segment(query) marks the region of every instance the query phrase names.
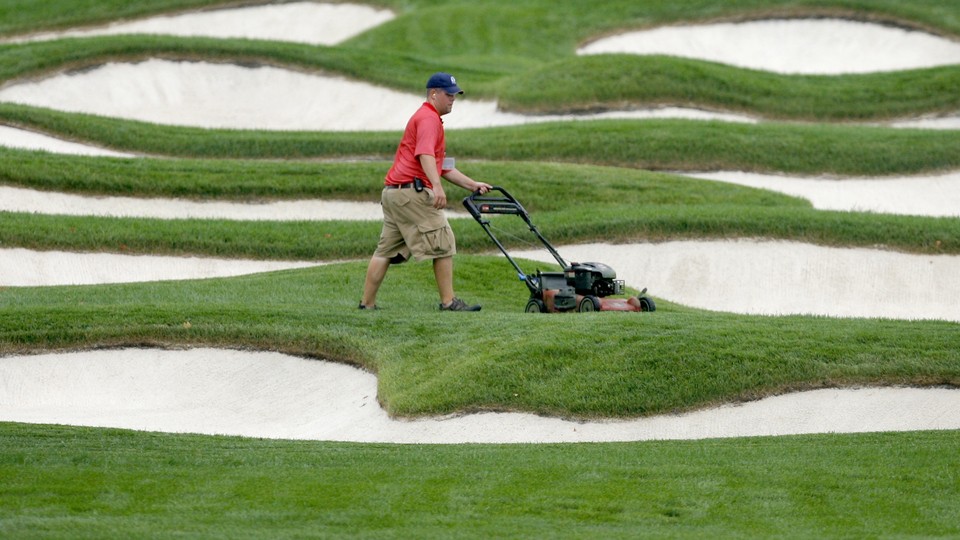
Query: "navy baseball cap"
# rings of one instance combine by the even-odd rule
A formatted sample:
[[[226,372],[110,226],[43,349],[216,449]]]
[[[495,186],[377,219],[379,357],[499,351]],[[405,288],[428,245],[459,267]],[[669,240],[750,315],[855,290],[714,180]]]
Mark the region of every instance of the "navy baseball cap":
[[[441,89],[450,94],[464,94],[463,90],[458,86],[455,77],[447,73],[439,72],[431,76],[426,85],[427,89],[437,88]]]

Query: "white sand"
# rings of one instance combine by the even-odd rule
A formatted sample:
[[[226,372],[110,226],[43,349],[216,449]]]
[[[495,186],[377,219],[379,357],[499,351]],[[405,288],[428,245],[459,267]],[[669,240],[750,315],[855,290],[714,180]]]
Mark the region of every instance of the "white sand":
[[[877,24],[838,19],[783,19],[717,24],[670,26],[625,33],[597,40],[579,49],[578,54],[595,54],[618,53],[648,55],[659,54],[701,59],[754,69],[793,74],[836,74],[902,70],[956,64],[960,63],[960,43],[927,33]]]
[[[920,176],[868,178],[841,178],[805,177],[726,171],[680,173],[694,178],[715,180],[779,192],[809,200],[815,208],[825,210],[860,211],[892,214],[943,217],[960,217],[960,172]]]
[[[410,420],[391,420],[377,402],[377,380],[372,374],[344,365],[267,353],[203,349],[176,351],[131,349],[0,358],[0,420],[36,423],[54,423],[171,432],[190,432],[271,438],[404,443],[514,443],[660,440],[816,433],[960,429],[960,394],[957,390],[900,388],[829,389],[790,394],[742,404],[723,406],[690,413],[619,421],[576,422],[519,413],[489,413]]]
[[[202,62],[175,62],[154,59],[134,64],[114,63],[77,73],[59,74],[36,81],[15,81],[0,89],[0,100],[64,110],[165,124],[244,129],[350,131],[399,129],[422,100],[422,88],[413,88],[403,92],[337,77],[298,72],[267,66],[257,68]],[[746,23],[667,27],[619,35],[589,44],[580,53],[626,52],[638,54],[663,53],[722,61],[736,65],[781,71],[783,65],[797,73],[840,73],[923,67],[960,63],[960,44],[930,35],[880,25],[839,20],[783,20]],[[601,114],[529,116],[498,111],[497,102],[471,99],[469,93],[455,105],[456,113],[446,119],[448,129],[500,126],[549,121],[608,118],[679,118],[754,123],[758,120],[750,116],[677,107],[614,111]],[[960,115],[898,120],[885,125],[956,130]],[[230,12],[245,12],[255,8],[244,8]],[[265,18],[262,25],[273,28]]]
[[[647,287],[654,297],[709,310],[762,315],[811,314],[838,317],[861,317],[903,319],[939,319],[960,322],[960,255],[916,255],[861,248],[830,248],[795,242],[738,239],[713,241],[682,241],[625,245],[587,244],[559,247],[559,252],[568,261],[600,261],[612,266],[627,285],[638,288]],[[511,251],[512,256],[548,262],[554,261],[545,250]],[[536,270],[524,268],[530,274]]]
[[[14,187],[0,186],[0,211],[46,214],[182,219],[272,220],[277,221],[381,220],[382,213],[378,202],[310,200],[282,201],[253,203],[175,199],[76,195]],[[815,208],[826,210],[855,211],[939,217],[960,217],[960,172],[909,177],[834,179],[819,177],[798,177],[730,171],[678,173],[692,178],[719,181],[779,192],[809,200]],[[466,213],[455,205],[447,210],[448,218],[467,217]]]
[[[243,221],[381,221],[383,216],[380,202],[368,202],[326,200],[306,200],[250,202],[200,201],[180,199],[90,196],[41,191],[24,188],[0,186],[0,211],[61,215],[152,218],[161,219],[219,219]],[[455,207],[446,209],[447,218],[470,217],[465,210]],[[379,182],[378,178],[372,178],[370,182]]]
[[[779,19],[731,23],[668,26],[624,33],[599,39],[583,46],[577,52],[582,55],[607,54],[669,55],[718,62],[740,67],[790,74],[811,74],[830,75],[902,70],[960,64],[960,42],[923,32],[870,23],[839,19]],[[960,129],[960,114],[947,114],[933,117],[901,120],[880,124],[899,128]]]
[[[139,20],[116,22],[104,27],[91,28],[38,34],[7,41],[14,42],[50,40],[59,38],[130,34],[153,34],[189,37],[240,38],[296,42],[319,45],[335,45],[391,20],[394,16],[391,11],[358,4],[295,2],[203,11],[153,17]]]
[[[226,64],[151,60],[135,64],[113,63],[83,72],[57,75],[37,81],[13,81],[0,90],[0,100],[64,110],[165,124],[246,129],[355,131],[368,130],[399,130],[415,107],[422,101],[422,88],[401,92],[345,79],[268,67],[253,68]],[[642,45],[651,33],[655,44],[674,44],[670,54],[703,58],[704,51],[721,56],[729,63],[776,70],[776,65],[765,66],[772,59],[797,72],[855,72],[882,69],[906,69],[960,62],[960,44],[930,35],[880,25],[839,20],[786,20],[665,28],[629,33],[597,41],[581,49],[581,55],[615,51],[647,54]],[[607,118],[678,118],[753,123],[758,119],[743,115],[676,107],[613,111],[601,114],[533,116],[499,112],[496,102],[470,99],[469,94],[455,105],[456,114],[446,118],[448,129],[501,126],[550,121]],[[886,125],[956,130],[960,119],[956,114],[929,118],[900,120]],[[251,8],[210,12],[203,15],[235,13],[259,32],[276,31],[277,24],[270,17],[250,17]],[[266,9],[299,9],[310,2],[262,7]],[[230,22],[218,23],[223,29],[234,28]],[[345,28],[357,24],[347,17]],[[677,37],[661,40],[661,34]]]
[[[254,67],[206,62],[186,62],[152,59],[136,63],[110,63],[82,72],[56,74],[44,79],[12,82],[0,89],[0,101],[168,125],[237,129],[343,131],[401,131],[412,112],[422,103],[425,90],[418,87],[402,92],[340,77],[300,72],[269,66]],[[645,119],[668,118],[745,123],[758,123],[756,116],[679,107],[644,108],[572,115],[526,115],[500,111],[496,102],[471,98],[468,93],[454,104],[454,113],[444,119],[448,130],[504,126],[549,122],[607,119]],[[949,116],[903,120],[884,124],[895,127],[954,129],[960,117]],[[0,145],[6,136],[0,132]]]
[[[402,129],[409,115],[422,101],[420,97],[343,79],[335,79],[271,67],[251,68],[225,64],[149,60],[138,63],[111,63],[88,71],[9,86],[0,91],[0,100],[71,111],[172,125],[188,125],[215,128],[294,130],[321,129],[351,130],[368,129]],[[372,103],[376,106],[357,106],[362,103]]]
[[[31,131],[0,125],[0,145],[12,148],[31,150],[39,150],[63,154],[94,156],[119,157],[132,157],[132,155],[95,147],[90,145],[71,142]]]
[[[107,253],[79,253],[52,251],[39,252],[20,248],[0,248],[0,286],[42,286],[140,282],[170,280],[197,279],[234,276],[278,270],[316,266],[319,262],[289,261],[252,261],[248,260],[142,255],[122,255]]]
[[[905,128],[930,129],[941,129],[945,130],[952,129],[960,129],[960,116],[956,115],[945,115],[943,116],[933,116],[916,119],[899,121],[895,121],[888,124],[890,127]]]
[[[111,63],[78,73],[59,74],[41,80],[16,82],[0,89],[0,100],[47,108],[163,124],[217,128],[281,130],[368,131],[401,131],[412,113],[424,100],[425,90],[418,87],[402,92],[344,78],[300,72],[268,66],[252,67],[204,62],[182,62],[154,59],[136,63]],[[498,111],[496,102],[472,99],[468,96],[454,104],[454,113],[444,119],[447,129],[500,126],[549,121],[606,118],[653,118],[664,117],[751,122],[755,120],[739,115],[676,108],[613,112],[596,115],[529,116]]]
[[[30,189],[0,186],[0,211],[69,215],[154,218],[163,219],[220,219],[254,221],[266,220],[279,221],[321,221],[332,220],[375,221],[383,219],[379,202],[332,201],[320,200],[279,201],[256,203],[236,203],[217,201],[197,201],[177,199],[118,197],[97,197],[39,191]]]
[[[624,245],[588,244],[557,247],[568,261],[600,261],[611,265],[630,287],[647,287],[654,297],[709,310],[749,314],[812,314],[839,317],[873,317],[896,319],[940,319],[960,322],[960,256],[913,255],[879,250],[829,248],[794,242],[739,240],[718,241],[686,241]],[[225,276],[313,265],[306,262],[265,262],[234,260],[29,251],[22,249],[0,249],[0,286],[23,286],[107,283]],[[553,261],[545,250],[515,251],[510,254],[535,261]],[[504,283],[515,288],[513,294],[522,295],[525,291],[504,260]],[[533,273],[536,267],[525,267],[526,271]]]

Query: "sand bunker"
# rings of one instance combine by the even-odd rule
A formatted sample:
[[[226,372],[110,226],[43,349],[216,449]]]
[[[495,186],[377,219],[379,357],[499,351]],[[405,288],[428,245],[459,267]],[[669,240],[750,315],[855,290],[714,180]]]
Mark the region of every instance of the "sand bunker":
[[[684,414],[618,421],[574,422],[519,413],[492,413],[410,420],[391,420],[376,400],[377,384],[374,375],[348,366],[269,353],[200,349],[180,351],[130,349],[0,358],[0,421],[51,423],[170,432],[187,432],[271,438],[403,443],[532,443],[682,439],[815,433],[960,429],[960,391],[947,389],[873,388],[850,390],[829,389],[785,395],[738,405],[730,405]]]
[[[841,317],[960,320],[960,256],[912,255],[878,250],[828,248],[794,242],[738,240],[692,241],[623,245],[589,244],[558,247],[562,255],[569,261],[602,261],[612,266],[630,287],[648,287],[654,297],[708,310],[761,315],[808,314]],[[0,286],[33,286],[108,283],[219,277],[314,265],[308,262],[275,262],[51,252],[9,249],[0,251]],[[553,262],[546,250],[514,251],[510,254],[536,261]],[[504,262],[505,280],[511,272]]]
[[[135,63],[110,63],[80,72],[62,73],[40,80],[12,81],[0,90],[0,101],[168,125],[237,129],[343,131],[399,131],[423,100],[422,88],[403,92],[343,78],[295,71],[269,66],[255,67],[204,62],[182,62],[153,59]],[[449,130],[517,125],[548,122],[611,119],[649,119],[666,118],[751,123],[759,122],[755,116],[679,107],[657,107],[584,114],[552,115],[526,115],[499,111],[497,102],[473,99],[468,95],[455,103],[454,113],[444,119]],[[956,127],[960,117],[944,116],[884,123],[894,127],[950,129]]]
[[[231,259],[135,255],[123,255],[104,253],[81,253],[50,251],[40,252],[18,248],[0,248],[0,286],[39,286],[119,283],[228,277],[270,271],[313,266],[322,263],[297,261],[255,261]]]
[[[383,216],[379,201],[373,202],[309,200],[254,202],[198,201],[179,199],[119,197],[107,196],[86,196],[12,187],[0,186],[0,211],[61,215],[174,219],[221,219],[243,221],[381,221]],[[448,218],[467,217],[467,212],[455,208],[445,210]]]
[[[0,91],[0,100],[70,111],[165,124],[242,129],[350,131],[371,130],[398,130],[423,99],[419,87],[406,93],[339,78],[319,76],[270,67],[253,68],[230,65],[152,60],[135,64],[111,64],[78,73],[57,75],[40,81],[10,83]],[[601,39],[580,49],[579,54],[622,52],[637,54],[670,54],[719,61],[741,66],[795,73],[845,73],[925,67],[960,63],[960,43],[919,32],[873,24],[842,20],[810,20],[797,19],[658,28]],[[315,20],[321,19],[354,35],[369,28],[362,21],[378,24],[364,6],[297,3],[204,12],[121,25],[109,31],[177,33],[223,29],[223,33],[278,40],[298,35],[289,25],[305,21],[306,33],[325,34],[333,32]],[[610,112],[597,115],[532,116],[499,112],[496,102],[467,99],[457,102],[456,113],[446,119],[449,129],[500,126],[549,121],[608,118],[680,118],[754,123],[757,119],[749,116],[676,107]],[[960,128],[960,117],[952,115],[887,123],[892,126],[952,129]],[[323,12],[315,17],[300,10]]]
[[[348,79],[298,72],[269,66],[255,67],[203,62],[180,62],[155,59],[137,63],[112,63],[80,72],[56,75],[42,80],[13,83],[0,90],[0,100],[54,109],[163,124],[215,128],[282,130],[368,131],[400,131],[424,99],[425,89],[415,88],[406,93]],[[653,118],[664,117],[751,122],[756,120],[737,115],[678,108],[615,112],[592,115],[527,116],[498,111],[496,102],[470,99],[459,99],[445,122],[448,129],[500,126],[549,121],[608,118]]]
[[[88,196],[41,191],[24,188],[0,186],[0,211],[48,214],[171,219],[206,219],[300,221],[346,220],[375,221],[383,218],[379,202],[307,200],[248,203],[219,201],[195,201],[178,199]],[[797,177],[728,171],[677,174],[699,179],[714,180],[774,191],[807,199],[818,209],[939,217],[960,217],[960,172],[933,176],[830,179],[819,177]],[[447,209],[448,218],[466,217],[466,213],[458,209]]]
[[[809,200],[815,208],[825,210],[858,211],[892,214],[943,217],[960,217],[960,172],[925,176],[901,177],[828,179],[821,177],[797,177],[729,171],[694,173],[679,173],[701,179],[710,179],[779,192]]]
[[[54,153],[91,156],[122,157],[132,157],[132,155],[95,147],[85,144],[74,143],[53,137],[21,129],[0,125],[0,145],[12,148],[31,150],[40,150]]]
[[[806,314],[845,317],[960,320],[960,256],[932,255],[914,255],[862,248],[838,249],[784,241],[741,240],[671,242],[623,245],[589,244],[562,247],[558,249],[567,261],[602,261],[616,269],[618,277],[634,288],[647,287],[654,297],[708,310],[761,315]],[[517,256],[548,262],[553,260],[545,250],[511,252]]]
[[[48,40],[61,38],[129,34],[155,34],[187,37],[240,38],[296,42],[318,45],[334,45],[387,22],[394,17],[391,11],[355,4],[296,2],[203,11],[153,17],[140,20],[118,22],[102,27],[38,34],[9,41],[14,42]]]
[[[199,62],[174,62],[162,60],[151,60],[138,63],[112,63],[87,71],[9,86],[0,91],[0,100],[56,109],[164,124],[220,128],[290,130],[328,129],[333,130],[399,130],[422,101],[420,97],[343,79],[334,79],[266,66],[257,68]],[[371,102],[374,106],[360,106]]]
[[[730,23],[663,27],[621,34],[592,42],[578,50],[579,54],[623,53],[648,55],[659,54],[701,59],[747,68],[792,74],[839,74],[902,70],[956,64],[960,63],[960,43],[926,33],[877,24],[837,19],[785,19]]]
[[[383,218],[379,202],[307,200],[250,203],[218,201],[195,201],[180,199],[86,196],[0,186],[0,211],[49,214],[174,219],[207,219],[305,221],[346,220],[375,221]],[[926,176],[834,179],[819,177],[798,177],[731,171],[677,173],[699,179],[714,180],[778,192],[807,199],[818,209],[938,217],[960,217],[960,172]],[[465,217],[465,213],[457,209],[447,209],[448,218]]]
[[[164,219],[220,219],[254,221],[326,221],[330,220],[375,221],[383,219],[379,202],[330,201],[320,200],[279,201],[256,203],[236,203],[217,201],[195,201],[180,199],[141,198],[123,197],[96,197],[39,191],[30,189],[0,186],[0,211],[69,215],[151,218]]]
[[[910,120],[899,121],[895,121],[888,124],[890,127],[903,128],[934,129],[960,129],[960,116],[953,116],[946,115],[938,117],[928,117]]]

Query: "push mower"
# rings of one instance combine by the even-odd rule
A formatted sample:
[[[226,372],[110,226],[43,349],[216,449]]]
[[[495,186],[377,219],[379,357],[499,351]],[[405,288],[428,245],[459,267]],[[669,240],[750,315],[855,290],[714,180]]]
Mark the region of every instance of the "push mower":
[[[605,264],[596,262],[576,263],[567,263],[531,221],[529,215],[520,203],[502,187],[494,186],[486,195],[475,192],[463,200],[463,205],[478,222],[516,270],[519,278],[528,288],[531,294],[524,311],[534,313],[561,312],[620,311],[651,312],[656,310],[654,300],[644,295],[646,288],[637,297],[615,298],[611,296],[623,294],[624,280],[617,280],[615,271]],[[525,274],[491,230],[490,223],[485,214],[519,215],[564,270],[560,272],[542,272],[538,269],[535,277]]]

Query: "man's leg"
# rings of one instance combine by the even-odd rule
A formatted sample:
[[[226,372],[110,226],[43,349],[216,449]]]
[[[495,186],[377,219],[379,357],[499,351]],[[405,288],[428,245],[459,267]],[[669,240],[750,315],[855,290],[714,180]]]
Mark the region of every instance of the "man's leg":
[[[390,265],[390,259],[383,257],[373,256],[369,262],[365,280],[363,297],[361,301],[361,305],[371,308],[375,306],[377,292],[383,281]],[[452,272],[451,274],[451,283],[452,281]]]
[[[435,259],[433,263],[435,275],[441,300],[440,308],[443,312],[447,310],[454,311],[480,311],[481,305],[468,305],[462,300],[456,298],[454,294],[453,281],[453,257],[449,256]]]
[[[450,256],[433,259],[433,266],[439,293],[441,304],[446,305],[453,301],[454,297],[453,276],[453,257]]]

